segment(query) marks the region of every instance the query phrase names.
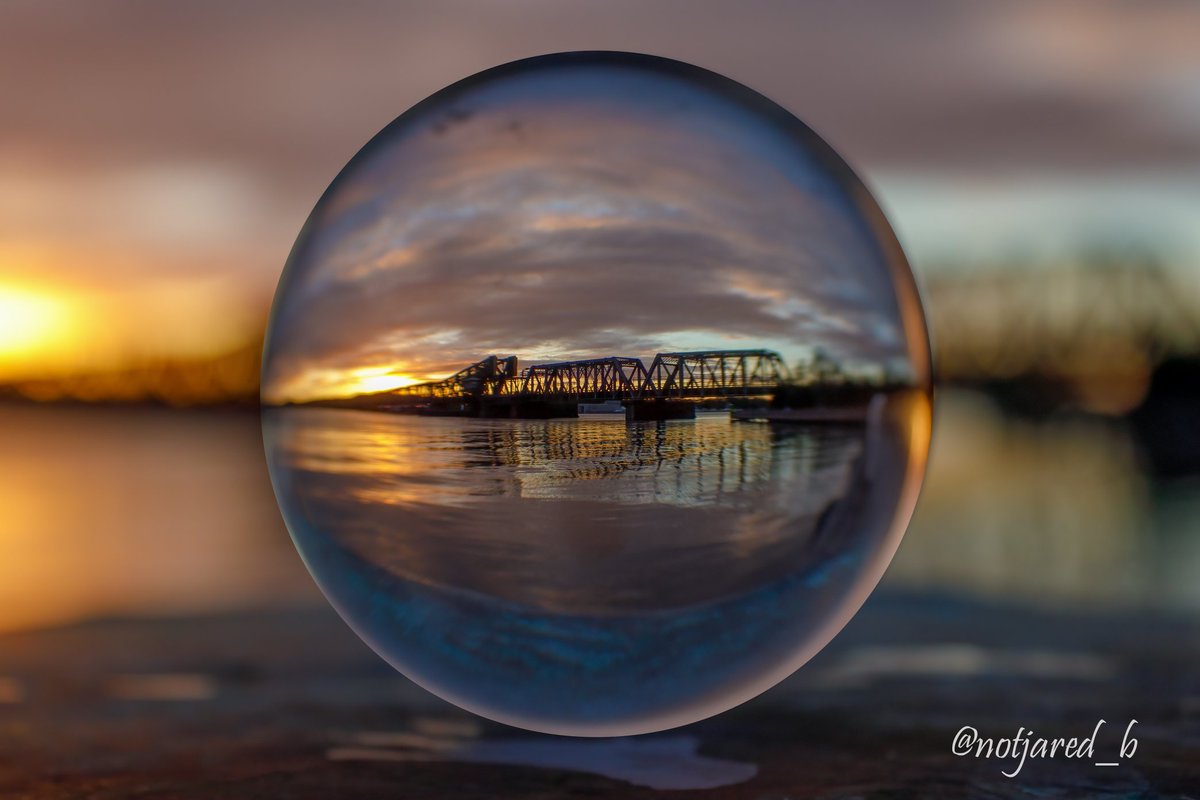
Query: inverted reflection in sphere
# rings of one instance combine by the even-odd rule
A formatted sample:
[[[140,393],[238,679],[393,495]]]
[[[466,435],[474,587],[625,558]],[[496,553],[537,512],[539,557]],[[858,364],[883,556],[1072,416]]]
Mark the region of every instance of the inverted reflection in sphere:
[[[264,428],[272,479],[290,531],[321,589],[360,636],[404,674],[450,702],[505,723],[563,734],[606,735],[653,731],[694,721],[736,705],[784,678],[825,645],[863,602],[895,551],[921,481],[929,433],[927,340],[911,275],[886,223],[864,188],[828,146],[786,111],[741,85],[679,62],[628,54],[580,53],[518,61],[452,85],[402,115],[358,152],[318,203],[294,248],[276,296],[263,373]]]

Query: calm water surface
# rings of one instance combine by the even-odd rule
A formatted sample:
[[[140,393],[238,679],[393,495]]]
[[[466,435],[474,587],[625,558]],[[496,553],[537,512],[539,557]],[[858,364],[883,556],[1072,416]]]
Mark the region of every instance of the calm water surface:
[[[114,614],[137,616],[194,614],[278,605],[323,604],[282,525],[263,459],[260,429],[256,414],[14,405],[0,407],[0,630],[33,628]],[[1100,425],[1017,425],[952,392],[940,400],[929,475],[912,525],[884,581],[893,588],[965,594],[1042,607],[1068,606],[1092,609],[1149,603],[1194,610],[1200,607],[1200,586],[1194,579],[1200,560],[1200,487],[1194,479],[1158,486],[1139,474],[1137,456],[1121,433]]]
[[[183,616],[278,606],[324,605],[282,524],[267,474],[258,419],[254,414],[169,410],[0,405],[0,631],[45,627],[104,616]],[[1118,427],[1100,424],[1027,424],[1005,419],[983,401],[947,391],[940,400],[929,475],[912,525],[883,582],[890,589],[982,598],[1005,605],[1104,613],[1113,608],[1161,606],[1192,614],[1200,607],[1200,537],[1200,486],[1193,478],[1158,485],[1138,471],[1137,453]],[[699,463],[690,486],[702,497],[737,504],[732,487],[742,480],[727,451],[715,470]],[[545,494],[561,491],[547,463],[506,468],[521,479],[510,489]],[[731,570],[675,582],[682,592],[720,594],[738,572]],[[769,428],[714,425],[711,430],[741,436],[762,437]],[[582,589],[569,586],[553,601],[581,600]],[[576,557],[593,565],[605,562],[601,550]],[[612,435],[628,433],[619,421],[601,420]],[[622,604],[614,591],[597,593],[612,608]],[[530,594],[529,588],[507,584],[492,591]],[[728,583],[710,592],[708,582],[719,578]],[[709,420],[699,420],[696,429],[708,431]],[[589,487],[614,483],[592,478]],[[460,586],[479,576],[459,576]],[[494,521],[489,529],[512,531]]]
[[[281,468],[309,523],[359,556],[406,580],[466,589],[571,613],[611,613],[623,608],[643,611],[687,605],[754,588],[761,581],[782,576],[813,546],[820,516],[848,491],[855,462],[862,454],[863,429],[839,426],[781,429],[759,424],[732,424],[727,413],[700,416],[697,420],[626,425],[622,417],[524,421],[430,418],[348,411],[302,410],[285,412],[270,436],[282,441]]]
[[[546,729],[599,733],[608,725],[662,727],[669,718],[706,716],[714,705],[732,705],[787,674],[820,647],[852,609],[851,595],[874,583],[909,464],[904,446],[883,416],[866,425],[775,425],[733,422],[727,413],[701,413],[696,420],[627,424],[621,416],[538,421],[437,418],[326,409],[282,409],[267,412],[264,420],[269,462],[285,516],[306,562],[327,595],[364,639],[406,674],[443,696],[492,717]]]

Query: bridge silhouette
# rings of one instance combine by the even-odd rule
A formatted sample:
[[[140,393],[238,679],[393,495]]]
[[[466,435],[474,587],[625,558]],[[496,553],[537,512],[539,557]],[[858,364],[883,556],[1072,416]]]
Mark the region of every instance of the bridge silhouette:
[[[391,393],[397,409],[424,413],[458,415],[539,418],[577,415],[578,403],[620,401],[629,419],[664,419],[693,417],[698,401],[722,398],[769,398],[790,379],[788,368],[779,353],[762,349],[658,353],[648,367],[640,358],[616,356],[538,364],[520,370],[517,356],[489,356],[444,379],[400,388]]]

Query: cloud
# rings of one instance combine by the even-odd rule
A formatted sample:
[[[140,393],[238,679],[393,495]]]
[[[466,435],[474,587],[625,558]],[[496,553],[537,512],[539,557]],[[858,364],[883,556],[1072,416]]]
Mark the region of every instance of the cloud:
[[[399,125],[358,160],[315,214],[310,237],[297,254],[274,324],[268,393],[304,385],[304,374],[388,363],[408,374],[448,373],[492,351],[541,360],[614,354],[644,356],[699,340],[713,347],[774,347],[794,359],[807,348],[820,347],[837,357],[878,362],[903,357],[903,338],[888,273],[853,206],[816,156],[798,151],[794,142],[735,103],[718,99],[682,81],[605,69],[527,78],[514,87],[486,85],[467,94],[472,104]]]
[[[135,281],[189,255],[180,247],[172,257],[138,245],[148,223],[133,205],[114,208],[79,186],[110,184],[126,172],[203,169],[242,174],[232,185],[244,225],[220,235],[220,256],[203,256],[188,271],[235,275],[255,294],[270,292],[302,219],[349,156],[393,117],[443,86],[496,64],[544,52],[597,47],[656,53],[699,64],[750,85],[810,122],[868,175],[922,170],[948,174],[1056,174],[1200,165],[1195,89],[1200,61],[1192,32],[1200,27],[1200,4],[1160,0],[1133,3],[1017,0],[983,2],[860,0],[823,4],[771,1],[741,5],[716,0],[580,3],[525,0],[516,7],[484,2],[412,2],[390,6],[364,0],[329,6],[264,0],[250,9],[228,0],[170,6],[139,0],[73,8],[70,14],[28,0],[6,3],[0,15],[0,74],[12,77],[5,85],[6,124],[0,127],[0,169],[11,182],[42,184],[46,192],[23,192],[24,213],[47,219],[108,216],[111,236],[124,242],[122,280]],[[61,228],[49,233],[76,250],[94,249],[96,236]],[[53,279],[87,280],[92,267],[63,262]],[[0,238],[30,237],[29,226],[15,219]],[[178,179],[159,191],[168,207],[185,188]],[[195,210],[198,217],[226,218],[228,206]]]

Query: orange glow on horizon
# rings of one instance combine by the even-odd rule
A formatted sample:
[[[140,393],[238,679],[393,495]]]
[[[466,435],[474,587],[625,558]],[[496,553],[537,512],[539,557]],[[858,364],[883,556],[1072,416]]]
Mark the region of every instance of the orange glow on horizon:
[[[390,390],[425,382],[410,375],[399,374],[386,367],[364,367],[351,370],[346,377],[341,390],[350,395],[365,394]]]
[[[28,278],[0,257],[0,384],[59,380],[116,373],[155,364],[186,362],[203,363],[260,342],[263,305],[247,302],[243,292],[226,280],[194,275],[165,276],[155,281],[117,282],[111,287],[40,281]]]
[[[435,377],[418,377],[401,371],[394,367],[377,365],[341,370],[324,369],[307,371],[279,386],[266,385],[263,397],[269,403],[307,402],[316,400],[341,399],[387,391],[439,379]]]

